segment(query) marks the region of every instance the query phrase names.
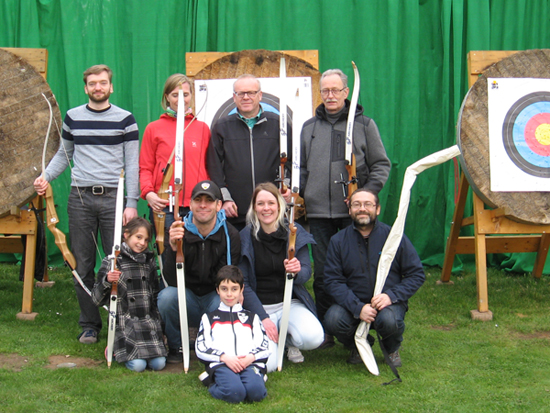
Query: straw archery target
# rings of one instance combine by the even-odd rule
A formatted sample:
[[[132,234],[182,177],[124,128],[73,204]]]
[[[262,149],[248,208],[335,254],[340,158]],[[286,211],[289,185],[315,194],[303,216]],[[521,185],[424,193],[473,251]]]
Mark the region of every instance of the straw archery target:
[[[501,78],[503,79],[488,79],[489,126],[491,171],[491,190],[504,192],[511,191],[550,191],[550,80],[546,79]]]

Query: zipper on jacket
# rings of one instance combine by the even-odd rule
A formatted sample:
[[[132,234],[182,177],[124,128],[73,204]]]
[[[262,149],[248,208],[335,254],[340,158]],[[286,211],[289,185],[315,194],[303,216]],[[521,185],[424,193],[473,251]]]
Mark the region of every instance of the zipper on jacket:
[[[234,337],[234,343],[235,355],[237,355],[237,336],[235,332],[234,325],[234,318],[233,307],[231,307],[230,310],[230,320],[233,333]]]
[[[329,165],[329,180],[328,184],[329,186],[328,191],[329,203],[328,201],[329,207],[329,216],[331,220],[332,218],[332,193],[331,186],[334,180],[332,176],[332,163],[333,155],[332,150],[333,148],[332,141],[334,134],[334,124],[331,124],[331,137],[329,159],[330,164]]]
[[[253,126],[251,129],[248,125],[242,118],[238,117],[245,125],[248,128],[249,132],[249,136],[251,164],[252,186],[252,191],[256,190],[255,189],[255,171],[254,160],[253,139]],[[259,119],[254,126],[264,121],[264,119]]]
[[[204,274],[205,272],[206,265],[205,264],[205,242],[204,239],[201,243],[201,251],[200,256],[201,254],[201,273]],[[207,276],[207,279],[203,281],[207,281],[209,277],[209,273]]]
[[[252,181],[252,193],[255,189],[255,172],[254,157],[254,153],[253,146],[254,148],[253,141],[253,128],[249,128],[250,144],[251,167]]]

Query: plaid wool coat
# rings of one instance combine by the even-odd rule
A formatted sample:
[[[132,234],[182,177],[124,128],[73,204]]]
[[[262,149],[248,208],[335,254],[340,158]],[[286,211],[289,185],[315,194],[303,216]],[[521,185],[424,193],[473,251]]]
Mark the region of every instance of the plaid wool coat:
[[[150,250],[137,254],[132,251],[124,242],[117,263],[121,273],[118,284],[117,311],[114,350],[114,356],[117,362],[122,363],[136,359],[150,359],[168,355],[163,339],[160,314],[157,305],[157,298],[159,291],[159,282],[154,255]],[[102,262],[92,294],[92,299],[97,306],[108,303],[111,290],[111,284],[106,278],[111,266],[110,260],[107,256]]]

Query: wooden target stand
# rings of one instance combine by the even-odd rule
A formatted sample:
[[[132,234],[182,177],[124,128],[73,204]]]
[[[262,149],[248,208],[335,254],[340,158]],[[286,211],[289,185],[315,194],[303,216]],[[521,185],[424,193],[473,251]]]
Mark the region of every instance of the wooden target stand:
[[[19,207],[11,207],[8,215],[0,218],[0,252],[5,253],[22,253],[25,249],[25,269],[24,273],[22,307],[21,312],[17,313],[16,318],[24,320],[34,320],[38,314],[32,311],[32,306],[34,287],[34,277],[36,257],[37,231],[38,224],[36,218],[35,213],[31,210],[20,209]],[[25,59],[45,80],[47,75],[47,49],[13,48],[1,48]],[[47,268],[47,264],[42,282],[36,282],[36,286],[45,287],[49,287],[53,286],[54,282],[48,280]],[[43,197],[37,196],[31,201],[35,206],[43,205]],[[22,234],[26,236],[26,241],[25,246],[22,245],[21,238]],[[39,216],[43,217],[42,212]]]
[[[475,254],[477,294],[477,310],[471,310],[471,319],[486,321],[492,320],[494,314],[489,310],[488,301],[487,274],[487,254],[494,253],[533,252],[537,253],[532,274],[537,279],[541,277],[550,245],[550,226],[545,219],[541,219],[544,224],[520,223],[517,216],[507,206],[493,209],[486,209],[484,200],[474,191],[473,196],[473,217],[464,217],[464,213],[468,191],[470,185],[463,171],[460,179],[459,198],[455,208],[450,234],[447,241],[445,256],[440,284],[452,284],[450,277],[454,259],[457,254]],[[469,86],[472,87],[480,75],[491,65],[518,52],[514,51],[473,51],[468,54]],[[460,236],[461,227],[474,225],[474,236]],[[498,74],[486,77],[515,77],[506,75],[506,69],[502,69],[502,73],[497,70]],[[531,74],[522,77],[546,77]]]

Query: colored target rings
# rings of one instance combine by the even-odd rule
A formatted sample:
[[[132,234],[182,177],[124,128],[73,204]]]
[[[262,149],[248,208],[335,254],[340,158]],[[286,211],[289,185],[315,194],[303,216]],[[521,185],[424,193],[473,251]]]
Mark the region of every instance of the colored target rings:
[[[503,127],[503,141],[505,150],[510,158],[518,168],[530,175],[543,178],[550,178],[550,92],[541,91],[525,95],[516,101],[508,111],[505,117]]]

